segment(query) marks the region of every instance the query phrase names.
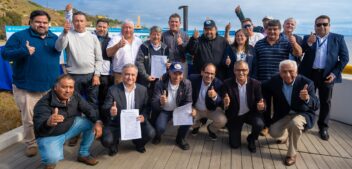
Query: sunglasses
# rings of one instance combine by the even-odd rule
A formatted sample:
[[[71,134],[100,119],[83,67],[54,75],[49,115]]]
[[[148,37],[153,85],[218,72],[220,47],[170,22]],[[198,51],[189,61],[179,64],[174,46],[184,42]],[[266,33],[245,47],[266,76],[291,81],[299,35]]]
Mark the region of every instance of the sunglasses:
[[[319,27],[323,26],[326,27],[330,24],[328,23],[317,23],[316,26]]]
[[[245,24],[247,25],[243,25],[243,28],[247,29],[245,28],[249,28],[253,25],[249,24]]]

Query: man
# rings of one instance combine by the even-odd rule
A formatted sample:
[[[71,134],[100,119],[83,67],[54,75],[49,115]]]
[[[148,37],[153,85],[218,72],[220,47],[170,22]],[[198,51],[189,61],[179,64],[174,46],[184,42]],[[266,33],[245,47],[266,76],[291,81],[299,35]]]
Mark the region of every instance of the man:
[[[256,79],[262,82],[268,80],[273,76],[279,72],[279,63],[283,60],[289,59],[289,54],[292,54],[293,56],[300,57],[302,56],[302,50],[299,44],[295,40],[295,38],[293,38],[289,41],[280,36],[281,29],[281,25],[279,20],[270,20],[266,29],[267,35],[265,38],[257,42],[255,46],[255,56],[253,59],[252,72],[252,76]],[[265,112],[264,113],[264,120],[266,127],[263,133],[265,136],[267,133],[271,118],[271,96],[267,94],[265,90],[263,90],[264,99],[268,104]]]
[[[269,21],[275,19],[273,17],[269,16],[265,16],[264,18],[263,16],[262,23],[264,30],[262,33],[264,36],[268,36],[267,35],[266,29],[267,31]]]
[[[315,20],[315,33],[308,36],[305,36],[302,45],[303,51],[305,54],[299,69],[299,72],[304,75],[311,79],[314,83],[319,93],[320,107],[318,123],[320,137],[324,140],[328,140],[329,138],[328,129],[329,125],[331,102],[333,87],[335,83],[341,83],[342,80],[341,73],[344,68],[349,60],[349,56],[348,49],[345,42],[344,37],[341,35],[330,32],[330,18],[325,15],[320,15]]]
[[[213,63],[209,63],[204,65],[202,69],[201,74],[194,74],[189,76],[189,80],[191,81],[192,85],[192,100],[194,100],[193,105],[193,111],[196,111],[195,123],[193,126],[192,134],[195,135],[197,134],[201,126],[201,122],[200,119],[205,118],[212,120],[213,122],[207,126],[208,133],[211,139],[216,140],[217,138],[216,132],[220,129],[225,126],[227,120],[223,112],[220,108],[222,104],[222,97],[220,93],[222,86],[222,82],[215,77],[216,71],[216,67]]]
[[[218,71],[216,75],[218,78],[222,80],[225,73],[224,72],[221,62],[227,48],[231,48],[225,38],[218,35],[217,30],[216,23],[212,20],[206,20],[204,23],[204,32],[202,36],[198,38],[199,33],[197,30],[191,38],[188,44],[188,49],[190,54],[194,56],[193,61],[193,74],[199,74],[202,67],[207,63],[212,63],[216,66]]]
[[[248,64],[244,61],[237,61],[234,66],[233,70],[235,76],[225,81],[223,89],[224,97],[223,101],[227,119],[228,119],[227,127],[229,131],[229,143],[232,148],[237,148],[241,146],[241,132],[243,124],[246,123],[250,124],[252,127],[252,132],[248,135],[247,139],[248,143],[248,148],[250,152],[255,153],[256,149],[255,140],[257,140],[261,130],[264,126],[264,124],[261,112],[264,110],[265,106],[261,91],[261,87],[260,82],[254,79],[248,77],[249,69]]]
[[[247,18],[243,19],[241,23],[242,27],[248,35],[249,37],[249,45],[252,45],[254,47],[256,43],[260,40],[264,38],[264,35],[260,33],[254,32],[253,29],[253,24],[250,18]]]
[[[295,29],[297,24],[295,19],[291,17],[285,20],[283,26],[283,32],[281,34],[284,38],[290,41],[292,41],[293,38],[295,38],[295,39],[300,46],[302,45],[302,37],[298,35],[293,33]],[[289,57],[290,60],[294,60],[300,63],[300,59],[296,57],[295,57],[290,54]]]
[[[68,73],[75,79],[75,90],[79,93],[86,92],[88,101],[93,107],[97,109],[98,105],[98,93],[100,82],[100,76],[102,69],[102,55],[100,43],[97,37],[86,30],[86,23],[87,25],[86,15],[82,12],[78,11],[73,14],[73,20],[74,30],[69,30],[71,29],[71,25],[67,20],[64,25],[64,30],[56,42],[55,46],[57,50],[61,51],[65,49],[67,56],[67,64],[66,69]]]
[[[118,151],[118,147],[120,136],[120,115],[122,110],[135,109],[139,109],[139,115],[136,119],[141,122],[142,138],[133,140],[132,140],[135,145],[138,152],[142,153],[146,152],[145,145],[147,142],[155,136],[155,131],[149,122],[147,118],[149,116],[148,99],[148,95],[146,87],[136,83],[137,76],[138,74],[138,70],[136,66],[132,64],[126,64],[122,70],[122,74],[123,80],[120,84],[110,87],[103,106],[103,111],[110,119],[103,131],[102,143],[104,147],[109,148],[109,156],[114,156]]]
[[[297,65],[295,61],[289,60],[285,60],[280,62],[279,68],[280,74],[272,77],[270,80],[263,83],[263,87],[267,92],[273,96],[274,111],[273,122],[270,127],[270,135],[275,138],[288,138],[288,151],[284,163],[288,166],[293,165],[296,161],[296,152],[298,143],[303,130],[313,128],[315,113],[319,106],[319,102],[315,94],[314,85],[312,81],[301,75],[297,75]]]
[[[99,138],[102,133],[102,122],[98,118],[97,111],[79,95],[79,93],[74,91],[74,80],[70,75],[66,74],[58,78],[54,88],[39,100],[34,109],[34,127],[42,162],[45,166],[46,169],[54,169],[59,160],[62,160],[64,155],[63,148],[65,141],[83,132],[82,140],[77,160],[88,165],[95,165],[99,162],[89,154],[89,150],[95,138]],[[85,114],[85,118],[81,116],[81,113]]]
[[[17,32],[10,37],[2,51],[2,55],[5,60],[12,61],[13,73],[13,92],[15,101],[20,110],[24,132],[24,141],[26,145],[25,155],[29,157],[33,156],[37,154],[37,144],[35,138],[33,127],[33,110],[34,106],[41,97],[45,95],[48,90],[52,87],[60,71],[59,68],[59,62],[60,52],[55,49],[55,43],[57,36],[48,30],[49,24],[51,18],[47,12],[40,10],[36,10],[31,13],[29,22],[30,28]]]
[[[186,32],[183,32],[180,28],[181,22],[181,18],[179,14],[175,13],[171,15],[170,15],[168,23],[169,27],[169,30],[164,32],[162,35],[162,42],[166,44],[169,49],[170,56],[169,57],[170,62],[182,62],[183,65],[185,69],[185,71],[184,75],[188,76],[187,75],[187,71],[186,54],[186,47],[188,43],[189,38]]]
[[[183,68],[181,62],[175,62],[171,64],[168,74],[165,75],[162,80],[158,81],[155,87],[153,96],[152,101],[152,111],[159,112],[156,114],[159,114],[156,121],[156,135],[153,140],[153,144],[159,144],[161,141],[161,135],[165,132],[168,122],[172,117],[173,112],[176,107],[179,107],[187,104],[192,103],[192,89],[191,82],[187,79],[183,79]],[[176,144],[183,150],[188,150],[190,147],[185,139],[188,131],[191,125],[181,125],[178,129],[176,140]],[[194,116],[196,112],[192,111],[192,115]]]
[[[134,35],[134,24],[132,21],[126,20],[122,25],[121,30],[121,34],[113,37],[110,41],[108,45],[106,50],[107,54],[109,57],[113,57],[113,63],[112,67],[113,71],[114,79],[115,84],[122,82],[122,69],[124,65],[130,63],[134,64],[138,53],[138,51],[142,43],[143,43],[141,39]]]

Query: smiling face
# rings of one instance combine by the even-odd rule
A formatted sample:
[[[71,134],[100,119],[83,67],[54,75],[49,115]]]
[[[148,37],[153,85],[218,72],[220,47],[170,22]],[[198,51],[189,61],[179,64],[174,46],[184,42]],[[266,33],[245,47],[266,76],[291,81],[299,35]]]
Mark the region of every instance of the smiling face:
[[[100,36],[105,36],[107,34],[109,26],[107,22],[98,22],[96,26],[96,33]]]
[[[251,21],[245,21],[243,22],[242,23],[242,28],[251,36],[253,33],[253,25]]]
[[[180,28],[181,22],[180,23],[180,18],[176,17],[171,17],[168,23],[169,25],[170,30],[173,32],[178,32]]]
[[[247,79],[249,72],[248,64],[245,64],[247,63],[243,61],[239,61],[239,62],[235,64],[234,69],[234,73],[236,77],[236,79],[239,83],[244,84],[247,80]]]
[[[317,19],[315,23],[315,31],[318,36],[323,37],[329,33],[330,31],[330,24],[329,19],[325,18],[320,18],[322,19]]]
[[[45,15],[39,15],[41,16],[37,16],[32,19],[34,20],[30,20],[30,26],[33,31],[40,35],[46,35],[48,32],[49,24],[48,17]]]
[[[289,63],[281,65],[280,70],[280,76],[286,84],[290,84],[294,81],[297,76],[297,68],[295,68],[295,66]]]
[[[201,75],[204,83],[207,85],[209,85],[215,78],[216,73],[216,69],[215,66],[210,64],[211,65],[209,65],[204,68],[205,69],[201,71]]]
[[[294,19],[289,19],[285,21],[283,26],[284,30],[285,33],[288,34],[292,34],[294,31],[296,27],[296,23]]]
[[[133,37],[134,31],[134,24],[128,22],[122,25],[122,33],[125,39],[131,39]]]
[[[56,94],[61,101],[67,101],[73,95],[74,91],[74,80],[66,78],[63,78],[55,85],[54,90]]]
[[[279,26],[268,26],[268,27],[266,31],[268,40],[273,41],[277,41],[279,39],[280,35],[280,31],[281,31]]]
[[[155,31],[154,31],[150,33],[150,40],[153,45],[159,45],[161,42],[161,32]]]
[[[204,33],[205,37],[209,40],[212,40],[216,38],[216,35],[217,31],[216,27],[213,27],[209,28],[204,28]]]
[[[241,30],[237,32],[236,32],[235,36],[235,40],[238,45],[241,46],[245,45],[246,41],[247,41],[247,37],[244,32],[245,31]]]
[[[124,68],[122,73],[123,79],[123,83],[127,86],[133,86],[135,84],[137,77],[138,69],[137,71],[136,67],[128,67]]]

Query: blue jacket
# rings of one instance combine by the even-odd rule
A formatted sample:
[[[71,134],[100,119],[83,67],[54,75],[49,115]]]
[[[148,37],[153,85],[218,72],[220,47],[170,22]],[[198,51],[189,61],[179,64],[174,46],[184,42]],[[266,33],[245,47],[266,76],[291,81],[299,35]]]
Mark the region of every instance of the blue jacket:
[[[18,88],[26,90],[33,92],[41,92],[48,91],[53,85],[60,72],[59,69],[59,63],[60,53],[55,48],[55,43],[57,36],[50,31],[48,32],[47,36],[43,39],[29,28],[12,35],[6,44],[2,51],[2,55],[4,59],[9,61],[13,61],[13,82],[16,86]],[[26,46],[26,41],[29,41],[30,46],[35,47],[35,52],[31,56]]]

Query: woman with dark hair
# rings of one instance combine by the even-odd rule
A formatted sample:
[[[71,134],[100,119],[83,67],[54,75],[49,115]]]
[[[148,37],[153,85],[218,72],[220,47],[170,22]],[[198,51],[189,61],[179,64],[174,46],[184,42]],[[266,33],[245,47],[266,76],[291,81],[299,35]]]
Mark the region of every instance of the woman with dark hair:
[[[243,29],[240,29],[235,32],[235,36],[233,44],[231,44],[231,49],[227,50],[223,59],[223,63],[226,68],[226,78],[234,77],[233,76],[233,67],[236,61],[243,60],[247,62],[249,66],[250,73],[251,75],[252,64],[253,58],[255,54],[254,47],[250,45],[249,44],[249,38],[248,36]]]

